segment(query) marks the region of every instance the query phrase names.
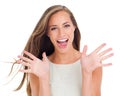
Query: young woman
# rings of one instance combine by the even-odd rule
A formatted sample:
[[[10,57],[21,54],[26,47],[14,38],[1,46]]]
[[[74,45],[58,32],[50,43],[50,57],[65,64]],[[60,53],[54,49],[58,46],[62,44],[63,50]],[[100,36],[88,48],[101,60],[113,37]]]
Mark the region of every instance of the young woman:
[[[23,81],[22,79],[20,86],[16,89],[18,90],[21,88],[27,78],[28,82],[27,89],[28,96],[100,96],[101,92],[102,69],[103,66],[108,66],[112,63],[104,64],[101,62],[113,56],[112,49],[113,48],[107,48],[109,49],[102,50],[105,46],[107,44],[102,44],[92,52],[88,55],[87,54],[87,48],[89,48],[85,45],[82,51],[80,53],[80,41],[81,37],[79,29],[77,25],[77,23],[73,15],[70,10],[66,7],[61,5],[54,5],[47,9],[39,21],[29,39],[24,50],[23,55],[18,56],[19,60],[16,62],[23,65],[25,69],[20,69],[21,72],[24,72]]]

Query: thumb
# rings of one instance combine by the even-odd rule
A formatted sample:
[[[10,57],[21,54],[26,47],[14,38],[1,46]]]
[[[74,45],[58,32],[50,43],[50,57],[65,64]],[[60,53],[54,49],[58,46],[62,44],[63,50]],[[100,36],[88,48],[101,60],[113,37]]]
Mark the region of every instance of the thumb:
[[[46,62],[47,60],[48,62],[48,59],[45,52],[43,52],[42,57],[43,57],[42,60]]]
[[[88,46],[86,45],[84,45],[82,52],[82,57],[86,56],[87,50],[88,50]]]

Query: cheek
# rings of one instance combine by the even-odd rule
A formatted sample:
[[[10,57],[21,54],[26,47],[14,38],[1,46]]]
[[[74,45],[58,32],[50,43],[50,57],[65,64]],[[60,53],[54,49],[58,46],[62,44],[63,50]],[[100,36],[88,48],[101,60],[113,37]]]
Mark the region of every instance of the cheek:
[[[71,43],[74,39],[74,30],[76,29],[71,29],[70,33],[69,34],[69,35],[71,39]]]
[[[71,37],[71,42],[73,42],[74,38],[74,33],[71,33],[70,39]]]
[[[55,41],[55,36],[49,35],[49,37],[53,45],[55,44],[56,40]]]

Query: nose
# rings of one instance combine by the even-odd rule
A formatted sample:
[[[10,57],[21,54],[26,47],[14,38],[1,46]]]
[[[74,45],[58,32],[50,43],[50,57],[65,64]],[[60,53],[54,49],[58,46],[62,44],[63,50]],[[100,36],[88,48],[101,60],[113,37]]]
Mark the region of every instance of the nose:
[[[58,33],[60,37],[64,36],[65,34],[65,30],[61,28],[59,28],[59,32]]]

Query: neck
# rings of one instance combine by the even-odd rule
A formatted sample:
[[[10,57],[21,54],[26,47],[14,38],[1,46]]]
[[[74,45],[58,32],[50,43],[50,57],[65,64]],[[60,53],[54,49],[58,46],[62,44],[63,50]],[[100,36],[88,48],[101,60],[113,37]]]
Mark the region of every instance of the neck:
[[[80,56],[80,52],[75,49],[72,49],[72,50],[62,53],[61,53],[57,51],[54,52],[51,56],[50,60],[55,63],[58,64],[65,64],[63,63],[67,64],[71,63],[77,60],[78,60],[78,59]]]

